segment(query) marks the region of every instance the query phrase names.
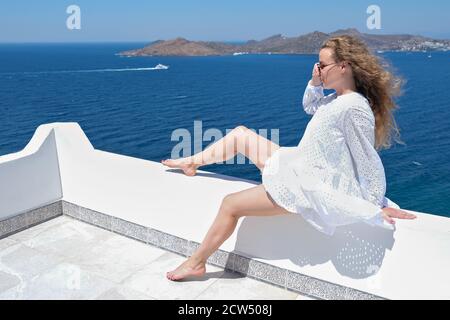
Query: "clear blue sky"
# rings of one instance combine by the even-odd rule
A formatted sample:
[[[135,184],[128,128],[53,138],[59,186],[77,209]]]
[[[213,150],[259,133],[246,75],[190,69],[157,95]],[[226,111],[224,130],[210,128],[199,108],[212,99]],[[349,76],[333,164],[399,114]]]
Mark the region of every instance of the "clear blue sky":
[[[179,36],[194,40],[240,41],[253,39],[258,40],[280,33],[286,36],[295,36],[316,30],[329,32],[342,28],[354,27],[363,32],[384,34],[407,33],[450,39],[450,0],[411,1],[401,0],[390,1],[362,0],[335,1],[329,0],[310,1],[292,0],[126,0],[102,0],[41,0],[37,1],[23,0],[1,0],[0,5],[0,42],[79,42],[102,41],[151,41],[159,39],[169,39]],[[81,9],[81,30],[69,31],[66,27],[67,14],[65,9],[71,4],[77,4]],[[368,30],[366,26],[367,15],[366,10],[371,3],[381,7],[381,30]]]

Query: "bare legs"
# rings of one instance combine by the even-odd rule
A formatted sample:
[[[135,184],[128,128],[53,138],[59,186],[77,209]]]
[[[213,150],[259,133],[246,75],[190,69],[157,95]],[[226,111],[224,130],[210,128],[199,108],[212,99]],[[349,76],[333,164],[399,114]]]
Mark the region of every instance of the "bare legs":
[[[187,260],[174,270],[165,274],[169,280],[179,280],[192,276],[196,277],[201,276],[206,272],[205,264],[209,256],[215,252],[234,231],[241,216],[267,216],[285,214],[289,212],[275,204],[266,192],[263,186],[259,185],[243,191],[227,195],[222,202],[217,215],[200,246]],[[174,160],[162,160],[164,165],[174,168],[181,168],[185,174],[191,176],[195,175],[199,166],[225,161],[240,153],[244,155],[262,171],[266,160],[278,149],[278,145],[248,129],[243,126],[238,126],[224,137],[200,152],[190,157]]]
[[[225,161],[235,156],[238,152],[249,158],[261,171],[266,160],[280,147],[271,141],[257,134],[251,130],[243,126],[238,126],[221,139],[209,146],[203,151],[189,157],[174,160],[172,159],[164,160],[160,161],[165,165],[172,168],[181,168],[187,176],[195,176],[196,170],[201,166]]]
[[[191,257],[174,270],[166,274],[167,278],[171,280],[180,280],[187,277],[196,276],[202,276],[206,271],[205,264],[209,256],[215,252],[231,235],[234,231],[240,217],[247,216],[269,216],[287,214],[291,213],[273,202],[264,189],[263,185],[259,185],[236,193],[228,194],[223,200],[218,213],[214,221],[201,244]]]

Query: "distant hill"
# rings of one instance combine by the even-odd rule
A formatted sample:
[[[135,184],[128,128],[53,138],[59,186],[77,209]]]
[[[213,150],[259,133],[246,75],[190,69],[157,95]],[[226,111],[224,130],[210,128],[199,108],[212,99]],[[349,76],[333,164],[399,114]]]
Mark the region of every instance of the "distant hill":
[[[222,55],[255,54],[313,54],[318,53],[321,45],[326,39],[337,35],[348,34],[356,36],[363,40],[371,49],[378,51],[446,51],[450,50],[450,40],[438,40],[417,35],[380,35],[361,33],[357,29],[352,28],[334,31],[333,33],[325,33],[317,31],[296,37],[285,37],[280,34],[274,35],[270,37],[259,41],[253,40],[248,41],[242,44],[230,44],[219,42],[191,41],[183,38],[178,38],[166,41],[160,40],[151,43],[143,48],[121,52],[118,54],[124,56],[201,56]]]

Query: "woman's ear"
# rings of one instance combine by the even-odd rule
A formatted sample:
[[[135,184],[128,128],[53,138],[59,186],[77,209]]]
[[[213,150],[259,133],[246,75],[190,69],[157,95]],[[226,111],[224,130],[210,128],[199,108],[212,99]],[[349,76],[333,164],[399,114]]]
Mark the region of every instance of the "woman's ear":
[[[345,73],[347,68],[350,64],[348,62],[344,61],[341,65],[341,73],[343,74]]]

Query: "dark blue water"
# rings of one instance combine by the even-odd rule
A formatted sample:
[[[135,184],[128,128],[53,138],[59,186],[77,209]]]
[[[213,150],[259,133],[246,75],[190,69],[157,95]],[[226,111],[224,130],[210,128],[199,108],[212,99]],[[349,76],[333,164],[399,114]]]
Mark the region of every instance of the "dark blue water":
[[[40,124],[55,122],[79,122],[96,149],[103,150],[155,161],[170,157],[171,150],[179,141],[170,141],[174,129],[185,128],[194,136],[194,120],[202,121],[202,131],[215,127],[223,133],[241,124],[254,129],[269,129],[279,129],[281,146],[294,146],[298,144],[311,117],[302,111],[301,100],[313,64],[318,58],[314,55],[249,55],[225,57],[164,57],[122,58],[113,54],[120,51],[140,47],[145,44],[72,44],[0,45],[0,155],[22,150]],[[450,217],[450,52],[443,53],[426,53],[384,53],[385,57],[407,81],[404,94],[398,101],[400,108],[395,115],[401,131],[401,138],[405,143],[380,152],[387,175],[387,196],[404,208]],[[206,170],[261,181],[259,171],[248,160],[246,164],[202,166]],[[159,63],[171,66],[168,70],[141,70],[115,71],[110,69],[152,68]],[[211,143],[205,140],[203,147]]]

